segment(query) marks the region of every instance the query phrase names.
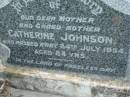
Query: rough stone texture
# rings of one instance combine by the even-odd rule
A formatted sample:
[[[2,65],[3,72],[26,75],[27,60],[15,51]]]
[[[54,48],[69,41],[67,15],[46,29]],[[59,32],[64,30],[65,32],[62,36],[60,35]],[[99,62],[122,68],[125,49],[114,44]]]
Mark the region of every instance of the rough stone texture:
[[[10,91],[11,93],[11,97],[130,97],[130,84],[120,80],[110,80],[109,78],[105,80],[105,78],[100,79],[100,76],[99,79],[101,80],[97,80],[91,77],[92,78],[85,76],[85,77],[81,75],[78,76],[77,74],[69,74],[61,72],[50,71],[26,68],[8,66],[2,65],[2,61],[0,61],[0,74],[2,78],[6,77],[9,81],[12,88]],[[5,96],[3,95],[3,97],[7,97]]]
[[[126,14],[130,15],[130,7],[129,0],[100,0],[104,2],[116,10],[117,10],[125,14]],[[127,2],[127,3],[126,4],[126,2]]]
[[[43,93],[31,91],[24,90],[16,89],[12,88],[11,91],[12,97],[63,97],[65,96],[51,94]]]
[[[70,82],[62,81],[58,81],[49,79],[45,79],[31,78],[27,78],[27,77],[23,79],[12,79],[11,82],[13,87],[16,87],[20,89],[26,89],[34,91],[47,92],[51,92],[49,93],[64,95],[68,97],[87,97],[85,96],[90,97],[91,95],[91,87],[82,85],[75,84]]]
[[[124,81],[116,80],[98,80],[81,77],[80,77],[73,75],[73,76],[70,74],[63,74],[54,72],[46,71],[42,71],[35,69],[24,68],[4,67],[1,66],[0,71],[2,72],[6,72],[6,76],[8,79],[10,83],[10,86],[14,89],[11,89],[11,91],[12,97],[130,97],[130,84]]]
[[[14,89],[11,89],[11,93],[13,97],[130,97],[130,84],[125,81],[116,80],[112,80],[98,77],[100,78],[97,81],[94,77],[90,79],[91,75],[83,77],[79,74],[80,75],[67,74],[63,72],[61,73],[47,71],[42,70],[42,71],[30,68],[12,67],[2,67],[1,65],[0,70],[0,74],[3,75],[6,71],[6,78],[10,81],[10,86]],[[99,17],[95,18],[97,19],[96,25],[101,25],[102,23],[103,28],[108,30],[104,30],[104,35],[102,31],[97,34],[106,36],[109,32],[110,36],[113,36],[118,39],[117,44],[111,44],[112,47],[118,46],[117,45],[123,47],[127,50],[129,48],[127,42],[129,37],[125,37],[123,36],[128,36],[126,32],[130,32],[129,31],[128,23],[129,19],[126,15],[125,19],[123,16],[123,22],[122,20],[123,27],[119,25],[122,23],[120,22],[121,18],[119,17],[115,17],[115,15],[119,15],[120,17],[120,13],[115,14],[115,11],[109,10],[106,5],[104,8],[106,11],[104,16]],[[118,55],[114,56],[115,54],[111,56],[106,55],[105,58],[101,55],[103,54],[98,53],[94,55],[89,53],[89,57],[90,55],[96,59],[93,63],[93,59],[89,60],[90,61],[91,61],[89,65],[93,64],[98,65],[100,65],[96,63],[105,64],[101,62],[105,62],[107,65],[104,67],[111,67],[116,66],[115,63],[119,62],[119,66],[115,67],[118,71],[118,73],[114,75],[122,76],[124,75],[126,67],[126,58],[127,58],[125,53],[123,57]],[[85,12],[83,10],[80,12],[75,9],[80,8],[79,10],[81,10],[82,6],[86,6],[84,5],[86,4],[83,5],[83,0],[78,0],[82,2],[81,3],[80,5],[79,2],[74,2],[74,4],[72,0],[66,0],[71,2],[62,5],[64,11],[62,11],[66,16],[78,16],[77,14],[81,15],[81,13],[85,13],[87,15],[84,16],[93,16],[88,12],[91,12],[87,8]],[[5,10],[1,11],[1,22],[3,22],[0,33],[2,37],[0,37],[1,38],[3,38],[4,34],[6,34],[2,32],[8,32],[8,28],[12,28],[13,23],[17,23],[18,20],[19,22],[19,15],[11,13],[7,13],[7,15]],[[35,59],[37,55],[33,55],[35,48],[31,47],[25,51],[27,47],[23,47],[15,50],[13,48],[11,52],[12,54],[11,58],[13,59],[13,54],[15,58],[15,56],[20,55],[25,58],[24,60],[28,66],[28,62],[32,63],[33,62],[29,60],[25,60],[28,59]],[[30,12],[39,14],[43,14],[46,13],[47,15],[51,15],[51,14],[55,15],[60,15],[61,11],[59,10],[58,12],[52,11],[54,10],[48,11],[51,9],[46,5],[43,9],[49,8],[48,9],[47,14],[46,12],[42,10],[42,5],[41,2],[37,2],[38,5],[40,5],[39,8],[36,7],[31,4],[29,9],[28,7],[28,12],[31,8]],[[2,59],[1,64],[6,61],[10,54],[10,50],[4,45],[0,43],[0,59]],[[58,41],[56,42],[61,43],[60,34],[56,32],[58,31],[53,31],[53,33],[57,34],[56,37]],[[80,65],[81,65],[88,62],[88,60],[82,63],[82,59],[79,60]],[[79,45],[79,47],[81,47],[81,43],[77,44],[77,41],[75,41],[75,44]],[[45,56],[37,56],[43,60]],[[17,63],[16,60],[11,60],[13,61],[9,63]],[[64,30],[61,31],[69,33],[67,35],[71,32]],[[11,12],[10,7],[8,7],[8,12]],[[76,54],[80,49],[75,49]],[[37,66],[38,60],[37,61],[33,63]],[[25,2],[17,2],[22,5]],[[61,57],[64,59],[68,59],[68,55],[67,57]],[[22,63],[24,62],[19,60],[21,65],[24,64]],[[59,21],[55,21],[56,24],[59,24]],[[80,31],[81,34],[84,34],[84,31]],[[114,28],[116,27],[111,25],[115,25],[120,27]],[[102,60],[97,60],[97,55],[98,57]],[[42,42],[39,38],[38,43]],[[68,23],[62,23],[66,25],[63,26],[68,25]],[[100,71],[102,69],[103,71],[105,70],[100,67]],[[30,29],[34,31],[38,29]],[[4,42],[8,44],[8,40]],[[83,46],[87,46],[85,42]],[[78,65],[76,60],[74,63]],[[97,74],[97,71],[95,69],[95,74]],[[80,34],[77,31],[76,35]],[[26,32],[27,29],[22,30]],[[25,38],[21,39],[19,40],[25,40]],[[112,59],[116,57],[115,61]],[[123,70],[122,65],[124,65],[124,69]],[[36,4],[36,1],[32,3]],[[36,12],[35,9],[39,9]],[[110,16],[110,14],[112,18],[106,16]],[[6,22],[7,25],[5,25],[5,20]],[[54,58],[57,57],[55,54]],[[16,17],[14,18],[9,18],[11,17]],[[110,22],[111,18],[113,20]],[[29,40],[34,41],[34,40],[29,39]],[[95,46],[100,46],[99,44]],[[101,46],[106,46],[105,44]],[[102,73],[102,72],[98,72],[99,73],[103,74]],[[28,1],[26,0],[21,0],[24,1]],[[18,27],[13,27],[13,28],[17,28]],[[46,0],[42,0],[40,1],[44,1]],[[120,31],[120,35],[118,34]],[[113,73],[111,74],[109,75],[113,75]],[[26,7],[25,5],[22,6]],[[11,45],[11,41],[10,44],[8,45]],[[54,49],[53,47],[52,52]],[[52,58],[52,55],[51,57],[48,58]],[[105,1],[107,0],[102,0]],[[119,7],[118,5],[117,8]],[[32,21],[35,22],[37,21]],[[102,21],[104,22],[99,22]],[[19,24],[14,24],[17,25]],[[124,32],[122,31],[125,30]],[[112,33],[115,32],[114,34]],[[15,39],[14,42],[16,41]],[[73,57],[72,60],[73,61]]]
[[[45,93],[30,91],[26,90],[16,89],[12,88],[11,91],[12,97],[67,97],[69,96],[65,96],[48,93],[50,94],[47,93]],[[94,93],[98,93],[96,94],[91,95],[93,96],[85,96],[88,97],[130,97],[129,94],[125,94],[121,93],[117,94],[118,93],[108,93],[108,90],[104,90],[101,92],[102,91],[98,92],[96,91],[98,90],[94,90],[93,89]]]
[[[7,80],[0,79],[0,97],[11,97],[11,95],[10,90],[11,92],[9,84]]]
[[[10,56],[10,49],[5,45],[1,43],[0,44],[0,60],[1,58],[0,63],[1,65],[2,62],[6,62],[7,60]],[[1,61],[1,60],[2,60],[3,61]]]
[[[11,88],[12,86],[15,90],[16,88],[15,93],[13,91],[13,94],[19,94],[15,96],[22,95],[24,95],[23,97],[29,97],[32,95],[35,97],[41,97],[39,96],[35,96],[37,95],[45,94],[46,96],[46,93],[52,95],[57,95],[68,97],[130,97],[130,84],[124,81],[116,80],[97,80],[80,77],[76,77],[74,74],[72,77],[70,73],[70,75],[44,71],[40,71],[40,70],[24,68],[20,68],[6,67],[8,68],[4,69],[6,73],[8,71],[7,75],[9,82],[10,80]],[[32,91],[33,92],[28,93],[28,94],[24,91],[20,92],[17,89]],[[41,94],[39,94],[40,92]],[[26,93],[27,95],[25,95]]]
[[[90,85],[75,84],[71,82],[61,81],[52,80],[46,79],[40,79],[28,77],[27,79],[27,77],[23,79],[18,78],[16,79],[12,79],[11,84],[12,82],[12,87],[15,87],[16,88],[28,90],[40,92],[45,93],[43,92],[53,94],[63,95],[67,97],[130,97],[130,91],[126,90],[120,90],[115,88],[111,88],[101,87],[100,85],[95,87]]]
[[[130,97],[130,92],[126,90],[119,90],[112,88],[114,89],[110,88],[112,89],[108,88],[102,87],[95,87],[93,88],[92,89],[92,97]]]
[[[88,73],[108,76],[112,76],[124,77],[128,61],[128,57],[127,55],[129,47],[129,24],[130,20],[128,16],[121,13],[109,7],[99,0],[67,0],[12,0],[12,2],[5,7],[1,9],[0,14],[0,35],[2,43],[6,44],[10,48],[11,52],[11,56],[7,62],[13,65],[30,66],[30,68],[35,67],[42,68],[46,68],[54,70],[59,70],[69,72],[81,73],[88,74]]]

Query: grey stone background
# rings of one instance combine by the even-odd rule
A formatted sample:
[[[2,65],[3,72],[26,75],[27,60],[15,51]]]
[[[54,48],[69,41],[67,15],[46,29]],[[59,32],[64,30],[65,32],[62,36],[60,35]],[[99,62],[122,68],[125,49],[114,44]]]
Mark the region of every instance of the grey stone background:
[[[49,75],[48,72],[44,72],[44,74],[41,73],[43,72],[38,72],[36,71],[28,73],[30,71],[28,68],[27,72],[26,72],[23,67],[20,72],[20,68],[14,69],[9,68],[11,67],[5,67],[8,69],[4,71],[7,73],[8,71],[8,74],[6,74],[8,81],[9,79],[10,87],[9,85],[11,95],[9,96],[16,97],[130,97],[130,91],[129,84],[123,85],[119,88],[118,85],[123,84],[121,83],[125,84],[125,81],[121,81],[119,84],[117,81],[113,80],[110,81],[117,84],[114,86],[115,85],[106,86],[108,82],[109,84],[110,80],[106,81],[106,84],[105,82],[103,86],[102,84],[102,80],[104,80],[100,78],[101,82],[99,83],[96,82],[95,79],[91,80],[91,81],[92,83],[89,82],[90,80],[86,78],[86,81],[83,80],[79,83],[76,83],[78,82],[70,79],[74,79],[76,80],[74,77],[76,76],[71,77],[67,75],[61,75],[60,79],[57,78],[57,76],[60,76],[56,73],[50,73]],[[10,52],[9,48],[4,45],[0,43],[0,60],[2,60],[0,63],[0,65],[4,64],[1,62],[6,62],[9,56],[10,56]],[[128,69],[127,76],[127,78],[130,78],[129,74],[130,69]],[[129,12],[126,12],[130,10],[124,10],[124,13],[130,14]],[[0,72],[2,72],[2,69],[6,69],[1,67],[0,68]],[[30,74],[37,74],[34,76],[30,76],[32,75]],[[41,74],[41,77],[36,77],[36,76],[40,76]],[[24,76],[27,74],[28,74],[28,76]],[[106,0],[106,2],[109,1],[109,0]],[[50,74],[51,74],[53,75],[51,76]],[[127,89],[126,87],[127,85]],[[5,97],[4,95],[3,97]],[[111,0],[112,1],[114,0]],[[82,76],[81,78],[82,79]],[[95,84],[97,85],[94,85]]]
[[[125,14],[130,15],[130,4],[129,0],[100,0],[102,1],[108,5],[116,10],[117,10]]]

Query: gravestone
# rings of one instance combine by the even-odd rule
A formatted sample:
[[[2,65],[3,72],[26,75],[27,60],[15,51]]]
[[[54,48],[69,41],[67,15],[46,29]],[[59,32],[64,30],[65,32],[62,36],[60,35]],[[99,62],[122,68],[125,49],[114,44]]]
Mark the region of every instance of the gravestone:
[[[3,2],[4,6],[0,5],[0,37],[3,43],[9,47],[11,51],[11,56],[8,60],[8,63],[14,65],[34,67],[41,68],[64,71],[80,73],[87,74],[92,74],[121,77],[125,77],[128,66],[129,41],[130,21],[129,10],[123,8],[129,6],[129,4],[122,0],[121,1],[117,0],[101,0],[6,0],[1,2]],[[118,4],[114,2],[119,1]],[[123,2],[125,5],[122,6]]]

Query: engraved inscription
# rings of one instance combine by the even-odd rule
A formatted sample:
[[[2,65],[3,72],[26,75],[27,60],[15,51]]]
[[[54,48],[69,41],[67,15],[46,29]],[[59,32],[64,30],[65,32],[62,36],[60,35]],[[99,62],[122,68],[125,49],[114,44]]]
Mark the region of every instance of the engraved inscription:
[[[2,40],[5,44],[9,46],[11,50],[11,56],[8,62],[14,64],[32,66],[39,68],[44,68],[64,70],[68,71],[84,73],[90,73],[106,75],[115,76],[124,76],[127,64],[129,45],[128,47],[129,39],[129,29],[128,27],[129,17],[126,16],[110,8],[106,5],[99,1],[93,0],[34,0],[13,0],[7,9],[11,11],[6,14],[6,8],[1,10],[0,13],[4,13],[4,17],[2,14],[0,17],[0,23],[4,19],[8,20],[0,26],[0,33],[4,31],[7,38]]]

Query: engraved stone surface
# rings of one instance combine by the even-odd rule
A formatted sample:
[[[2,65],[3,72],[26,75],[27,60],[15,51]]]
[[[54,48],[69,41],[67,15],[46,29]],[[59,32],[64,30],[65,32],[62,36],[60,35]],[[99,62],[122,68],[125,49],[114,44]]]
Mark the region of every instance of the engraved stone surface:
[[[12,0],[0,0],[0,8],[2,8],[8,5]]]
[[[0,35],[3,43],[5,43],[11,50],[11,56],[7,62],[14,65],[28,66],[32,67],[53,69],[58,70],[62,70],[71,72],[96,74],[100,75],[117,76],[123,77],[126,75],[126,71],[128,64],[129,43],[130,17],[129,15],[122,13],[122,11],[114,9],[106,4],[105,0],[12,0],[8,5],[0,9]]]

